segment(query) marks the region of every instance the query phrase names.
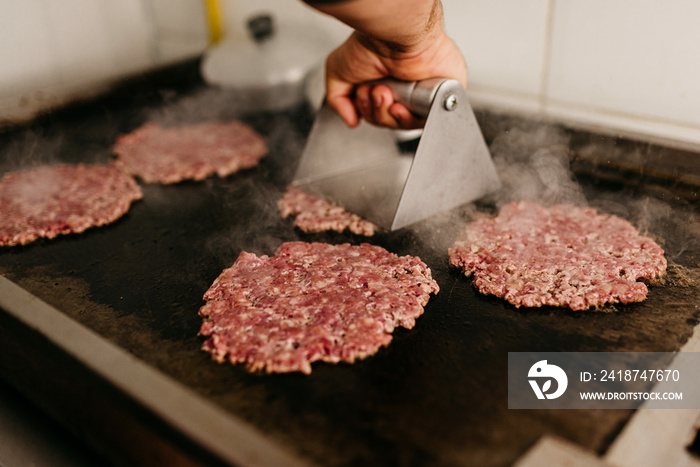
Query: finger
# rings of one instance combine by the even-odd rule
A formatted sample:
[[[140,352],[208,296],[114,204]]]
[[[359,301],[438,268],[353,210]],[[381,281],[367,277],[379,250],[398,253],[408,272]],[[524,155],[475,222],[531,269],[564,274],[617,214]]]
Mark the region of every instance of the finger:
[[[413,114],[402,104],[395,102],[389,107],[389,112],[397,123],[397,127],[403,129],[408,129],[423,128],[425,125],[426,119],[417,117]]]
[[[352,98],[352,94],[353,86],[339,81],[329,80],[326,84],[327,93],[326,97],[326,101],[329,106],[339,114],[339,115],[349,127],[356,127],[359,123],[359,116]]]
[[[372,103],[372,115],[371,120],[367,119],[373,124],[392,128],[398,128],[398,123],[390,112],[390,108],[394,103],[394,97],[392,91],[386,86],[382,85],[378,85],[373,87],[371,91]]]
[[[362,118],[363,118],[369,122],[372,122],[373,118],[371,97],[370,93],[371,87],[368,85],[364,84],[359,86],[355,90],[355,104],[358,111]]]
[[[328,97],[326,100],[328,104],[342,119],[346,124],[348,126],[352,128],[357,126],[359,123],[359,117],[354,104],[351,98],[339,96],[334,98]]]

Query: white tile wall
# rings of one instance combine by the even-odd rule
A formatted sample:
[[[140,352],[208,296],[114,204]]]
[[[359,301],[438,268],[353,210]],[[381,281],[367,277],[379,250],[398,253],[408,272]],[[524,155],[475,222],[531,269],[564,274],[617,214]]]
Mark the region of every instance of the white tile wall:
[[[138,1],[108,0],[93,2],[82,0],[52,0],[43,2],[43,13],[48,20],[48,30],[52,37],[49,46],[50,53],[58,65],[60,84],[68,89],[78,89],[92,83],[103,82],[112,77],[131,73],[146,68],[150,63],[147,44],[146,25],[142,18],[142,6]]]
[[[181,35],[187,35],[199,38],[206,32],[205,3],[204,0],[145,0],[150,3],[153,11],[155,27],[164,34]]]
[[[601,131],[654,140],[700,150],[700,56],[697,51],[700,35],[697,20],[700,16],[700,1],[685,0],[443,0],[448,30],[465,54],[470,68],[469,93],[475,103],[526,111]]]
[[[46,15],[41,0],[24,0],[20,2],[5,1],[0,8],[0,54],[2,66],[0,66],[0,97],[9,97],[20,93],[39,90],[50,86],[57,76],[58,64],[52,55],[50,47],[52,40],[49,29],[49,17]]]
[[[148,68],[151,64],[148,48],[148,28],[141,0],[103,0],[99,3],[88,0],[26,0],[20,1],[0,0],[0,55],[2,62],[0,69],[0,124],[4,120],[15,121],[28,119],[38,112],[69,100],[96,92],[115,79]]]
[[[480,0],[476,1],[454,0],[443,0],[446,31],[460,47],[467,61],[469,69],[469,92],[482,100],[489,102],[497,100],[505,105],[521,107],[533,112],[541,109],[541,97],[546,61],[546,49],[549,0]]]
[[[151,23],[151,30],[153,35],[152,54],[154,62],[158,64],[166,64],[200,55],[209,44],[210,38],[207,19],[205,13],[205,0],[142,0],[146,5]]]
[[[632,128],[636,122],[640,130],[648,131],[650,123],[657,123],[660,132],[667,132],[669,126],[679,126],[677,137],[691,128],[700,131],[700,58],[697,47],[700,42],[700,29],[697,25],[700,18],[700,2],[689,0],[562,0],[555,2],[547,97],[552,111],[564,115],[567,108],[589,119],[596,115],[609,121],[619,118],[620,124]]]

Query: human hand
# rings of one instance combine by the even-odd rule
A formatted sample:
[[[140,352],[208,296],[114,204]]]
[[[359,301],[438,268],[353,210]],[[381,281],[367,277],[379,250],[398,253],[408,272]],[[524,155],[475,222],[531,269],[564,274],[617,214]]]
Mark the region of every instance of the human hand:
[[[356,31],[339,47],[330,54],[326,61],[326,97],[328,105],[338,113],[348,126],[353,127],[357,126],[361,118],[375,125],[405,129],[423,127],[425,120],[412,114],[405,106],[395,101],[393,94],[387,86],[366,84],[367,82],[389,77],[406,81],[417,81],[435,77],[456,79],[466,87],[467,79],[467,68],[464,58],[455,44],[438,24],[437,29],[424,37],[421,43],[413,45],[410,51],[397,51],[384,41],[379,41]]]

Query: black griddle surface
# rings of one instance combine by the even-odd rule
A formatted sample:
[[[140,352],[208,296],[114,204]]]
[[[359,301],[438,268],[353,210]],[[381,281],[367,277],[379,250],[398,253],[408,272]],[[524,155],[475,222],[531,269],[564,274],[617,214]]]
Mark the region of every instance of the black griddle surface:
[[[191,121],[239,116],[268,138],[271,150],[259,167],[230,176],[168,186],[142,184],[145,197],[124,217],[112,225],[25,246],[0,249],[0,273],[84,325],[254,426],[291,450],[323,465],[510,465],[544,434],[555,434],[596,452],[603,452],[633,412],[626,410],[507,410],[507,353],[519,351],[677,351],[700,319],[696,281],[699,258],[697,206],[667,190],[649,189],[642,180],[631,186],[580,175],[588,200],[606,199],[606,206],[618,206],[633,221],[648,202],[664,205],[669,212],[644,228],[664,246],[671,267],[666,285],[652,286],[647,302],[610,306],[598,311],[576,312],[553,308],[516,309],[501,300],[476,294],[470,280],[448,267],[447,248],[454,242],[471,210],[464,209],[420,223],[413,228],[369,238],[335,234],[305,235],[279,216],[275,204],[290,181],[311,122],[311,112],[305,107],[278,114],[238,115],[226,107],[192,110],[199,98],[210,103],[209,90],[195,79],[182,86],[168,85],[114,96],[42,119],[31,126],[0,134],[0,172],[42,162],[107,162],[115,138],[151,119]],[[311,376],[248,374],[242,367],[215,363],[200,347],[204,339],[197,336],[202,295],[224,268],[231,266],[241,251],[270,255],[284,240],[360,243],[367,240],[398,254],[418,255],[428,264],[442,291],[431,299],[413,330],[397,329],[392,344],[372,357],[352,365],[315,363]]]

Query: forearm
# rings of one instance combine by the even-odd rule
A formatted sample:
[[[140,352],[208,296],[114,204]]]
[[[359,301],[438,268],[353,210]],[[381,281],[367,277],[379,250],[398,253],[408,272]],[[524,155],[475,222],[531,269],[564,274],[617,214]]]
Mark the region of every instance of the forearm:
[[[380,55],[391,58],[402,58],[421,53],[432,37],[442,32],[442,8],[440,0],[350,0],[335,2],[316,3],[312,0],[306,2],[318,10],[334,17],[356,30],[367,47],[375,49]]]

